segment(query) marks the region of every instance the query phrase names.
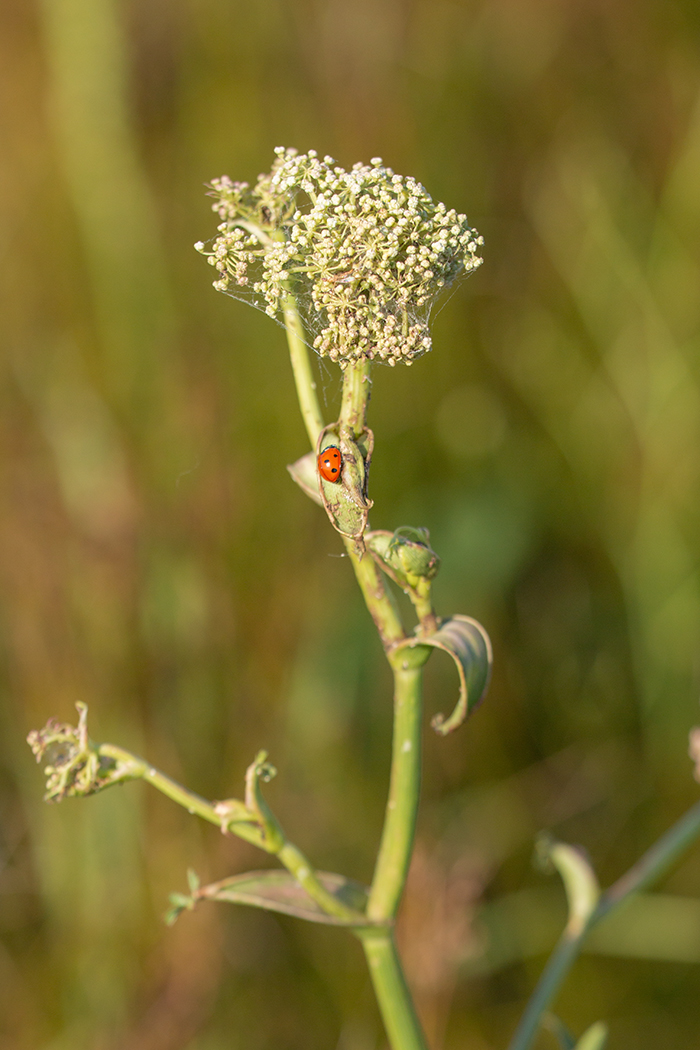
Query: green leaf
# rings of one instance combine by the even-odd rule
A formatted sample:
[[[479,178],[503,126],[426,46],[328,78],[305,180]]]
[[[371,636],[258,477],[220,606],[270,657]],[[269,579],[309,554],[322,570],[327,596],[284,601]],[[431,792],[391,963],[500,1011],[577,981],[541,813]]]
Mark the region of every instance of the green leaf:
[[[600,897],[600,889],[596,875],[586,855],[582,849],[565,843],[554,841],[547,835],[542,835],[537,844],[538,854],[548,860],[558,871],[563,881],[568,902],[569,914],[567,930],[576,935],[583,929],[596,906]]]
[[[284,870],[274,869],[240,874],[200,888],[198,898],[252,906],[324,924],[347,926],[358,925],[327,914],[313,901],[290,873]],[[361,912],[365,909],[368,891],[364,886],[337,874],[325,872],[316,872],[318,879],[327,890],[349,907]]]
[[[593,1024],[581,1037],[576,1044],[574,1050],[603,1050],[607,1042],[608,1034],[608,1027],[604,1022],[598,1021]]]
[[[312,451],[304,455],[294,463],[286,467],[292,478],[309,497],[320,506],[324,505],[319,489],[319,482],[317,468],[317,458],[316,453]]]
[[[485,630],[476,620],[466,616],[456,615],[442,622],[438,630],[430,636],[409,639],[396,645],[396,650],[430,647],[440,649],[448,653],[455,662],[459,676],[460,688],[458,703],[448,719],[440,713],[434,717],[431,724],[438,733],[445,735],[456,729],[477,706],[484,697],[490,680],[493,658],[490,640]]]
[[[174,892],[169,895],[170,909],[165,913],[164,920],[168,926],[173,925],[181,913],[185,910],[193,910],[195,903],[193,897],[184,895],[178,892]]]

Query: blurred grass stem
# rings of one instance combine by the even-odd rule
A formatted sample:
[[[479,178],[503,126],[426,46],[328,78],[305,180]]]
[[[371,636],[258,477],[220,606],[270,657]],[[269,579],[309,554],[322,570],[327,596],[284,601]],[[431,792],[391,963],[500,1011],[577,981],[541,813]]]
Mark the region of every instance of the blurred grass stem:
[[[543,1014],[547,1010],[577,957],[588,933],[601,921],[637,893],[645,889],[662,877],[690,845],[700,837],[700,801],[679,819],[641,858],[602,895],[586,923],[576,931],[576,926],[569,925],[562,935],[544,970],[509,1046],[509,1050],[528,1050],[540,1026]]]

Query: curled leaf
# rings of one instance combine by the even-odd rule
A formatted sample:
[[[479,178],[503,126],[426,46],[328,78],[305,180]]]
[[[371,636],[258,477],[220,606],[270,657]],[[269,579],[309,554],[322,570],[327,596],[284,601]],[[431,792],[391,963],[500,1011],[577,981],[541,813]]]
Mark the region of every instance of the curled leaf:
[[[541,835],[537,844],[537,856],[555,867],[562,879],[566,893],[569,911],[568,929],[571,934],[578,935],[584,927],[597,905],[601,892],[596,875],[587,856],[581,848],[553,840],[547,835]]]
[[[484,628],[475,620],[466,616],[456,615],[443,621],[436,632],[430,636],[408,639],[399,643],[394,651],[405,649],[415,650],[425,647],[440,649],[448,653],[453,659],[457,668],[460,684],[459,699],[451,715],[447,718],[441,714],[436,715],[431,722],[433,728],[442,735],[452,732],[473,712],[485,695],[490,679],[493,659],[490,639]]]

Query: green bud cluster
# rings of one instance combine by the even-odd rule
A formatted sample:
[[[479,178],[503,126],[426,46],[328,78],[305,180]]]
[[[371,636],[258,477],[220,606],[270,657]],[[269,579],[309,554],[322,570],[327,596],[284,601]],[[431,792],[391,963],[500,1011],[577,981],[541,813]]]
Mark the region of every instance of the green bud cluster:
[[[393,534],[386,531],[377,531],[367,534],[367,545],[373,555],[392,578],[404,588],[429,591],[429,583],[437,574],[440,564],[439,556],[429,547],[429,531],[423,528],[399,527]]]
[[[404,573],[412,586],[416,586],[418,579],[432,580],[437,574],[440,564],[440,560],[436,553],[429,547],[429,534],[427,529],[421,528],[402,527],[395,531],[388,545],[386,560],[395,569]]]
[[[246,289],[264,301],[267,314],[278,317],[289,291],[309,297],[314,350],[343,365],[359,358],[376,358],[393,365],[400,361],[408,364],[432,348],[427,319],[436,297],[460,275],[470,273],[482,263],[478,253],[484,239],[468,225],[466,216],[435,202],[417,180],[396,174],[375,157],[369,165],[355,164],[349,172],[327,156],[320,160],[314,150],[304,154],[280,146],[270,174],[261,175],[254,187],[222,177],[212,181],[214,208],[220,218],[219,235],[208,248],[201,241],[195,246],[218,272],[215,289],[235,295]]]

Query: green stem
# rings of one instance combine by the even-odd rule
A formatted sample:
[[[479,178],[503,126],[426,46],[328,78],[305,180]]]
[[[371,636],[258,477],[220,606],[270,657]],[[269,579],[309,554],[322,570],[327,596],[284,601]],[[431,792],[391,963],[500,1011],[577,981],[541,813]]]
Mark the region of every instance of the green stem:
[[[409,596],[413,604],[419,620],[419,627],[421,635],[425,637],[433,634],[438,630],[439,622],[433,607],[431,592],[431,581],[427,579],[421,579],[416,587],[411,589]]]
[[[361,555],[357,552],[355,541],[345,538],[345,546],[366,604],[378,630],[385,649],[406,636],[399,615],[390,593],[386,590],[382,574],[374,561],[366,552]],[[370,374],[370,362],[367,358],[347,363],[344,370],[339,427],[348,429],[352,438],[356,439],[366,432],[366,418],[371,389]]]
[[[282,303],[284,319],[292,367],[300,408],[312,448],[316,449],[319,435],[324,426],[323,419],[316,391],[316,384],[313,378],[308,350],[304,340],[304,332],[295,297],[290,291],[285,296]]]
[[[366,357],[346,364],[343,374],[343,382],[340,417],[340,424],[348,427],[354,439],[361,436],[366,428],[366,421],[367,409],[371,393],[370,362]]]
[[[585,930],[577,936],[565,931],[548,961],[509,1046],[509,1050],[527,1050],[538,1030],[543,1012],[548,1008],[571,966],[579,954]]]
[[[284,283],[286,291],[282,303],[282,308],[296,390],[302,415],[312,447],[316,449],[319,435],[324,426],[323,418],[316,391],[316,385],[311,368],[303,325],[300,317],[296,298],[289,283]],[[253,222],[238,217],[236,224],[254,235],[264,248],[276,241],[285,241],[285,234],[279,230],[270,235]]]
[[[394,705],[394,722],[390,782],[384,826],[367,909],[368,917],[376,922],[395,918],[406,881],[412,850],[419,802],[421,773],[422,685],[422,665],[414,666],[417,659],[424,660],[425,654],[404,650],[391,658],[395,684]]]
[[[395,1050],[428,1050],[398,956],[392,931],[380,933],[372,931],[358,934],[364,949],[373,985],[391,1047]]]
[[[542,1015],[558,991],[580,951],[586,936],[596,925],[633,896],[655,882],[665,874],[686,849],[700,837],[700,801],[682,817],[619,879],[603,894],[587,922],[579,932],[565,931],[547,964],[509,1046],[509,1050],[528,1050],[539,1027]]]
[[[602,895],[591,921],[591,925],[601,920],[633,894],[642,891],[662,877],[682,855],[700,836],[700,801],[692,807],[622,876]]]
[[[346,547],[368,609],[378,629],[394,674],[394,722],[390,786],[383,832],[366,914],[373,922],[393,922],[404,888],[412,851],[420,789],[421,745],[421,667],[409,666],[409,657],[404,653],[392,657],[391,645],[405,637],[400,618],[377,565],[367,553],[360,555],[352,541],[346,540]],[[426,1043],[398,957],[392,929],[379,935],[375,932],[360,934],[383,1021],[393,1050],[426,1050]],[[367,407],[370,394],[370,361],[351,362],[345,367],[339,426],[347,428],[355,440],[365,432]]]
[[[344,537],[345,547],[368,610],[376,626],[385,649],[388,650],[392,645],[406,637],[397,609],[390,592],[386,589],[382,575],[375,562],[366,551],[360,558],[354,540]]]
[[[395,685],[395,713],[391,775],[385,823],[367,913],[372,921],[393,923],[406,881],[414,836],[420,785],[421,738],[421,670],[419,666],[410,666],[407,652],[398,657],[391,656],[392,645],[406,637],[400,617],[378,567],[367,553],[359,553],[355,541],[346,539],[345,546],[368,609],[377,627],[394,673]],[[365,929],[355,931],[363,944],[373,984],[392,1050],[428,1050],[401,967],[391,928],[381,931]],[[349,362],[344,369],[339,429],[345,428],[354,440],[365,434],[367,408],[370,395],[370,361]],[[295,366],[292,360],[302,413],[307,420],[304,406],[315,393],[310,387],[310,375]],[[287,326],[291,350],[298,313]],[[316,447],[318,435],[311,432],[307,423],[312,446]]]
[[[317,449],[318,438],[324,426],[323,418],[318,399],[302,322],[299,313],[296,297],[290,284],[285,282],[285,294],[282,301],[283,315],[297,395],[303,419],[312,448]],[[280,229],[270,237],[258,230],[257,234],[262,243],[269,243],[273,240],[284,241],[286,236]]]
[[[350,908],[328,891],[323,886],[306,857],[296,846],[285,840],[283,846],[276,854],[281,862],[305,890],[310,897],[328,914],[348,922],[360,922],[365,918],[362,914]]]
[[[367,909],[368,918],[376,922],[394,921],[406,882],[414,838],[420,788],[421,758],[421,666],[411,666],[406,652],[392,657],[390,646],[406,636],[397,611],[378,566],[367,553],[359,555],[354,542],[347,540],[346,547],[368,609],[377,627],[394,674],[394,721],[390,783],[384,827]],[[358,933],[362,941],[373,985],[392,1050],[428,1050],[402,969],[394,941],[393,928],[380,934],[375,931]],[[339,426],[347,428],[355,440],[366,431],[366,416],[370,393],[370,361],[347,363],[344,373]]]
[[[195,814],[218,827],[222,827],[222,819],[212,803],[181,785],[136,755],[121,747],[108,743],[98,745],[99,754],[113,759],[129,769],[129,775],[135,779],[140,778],[151,784],[156,789],[184,808],[191,814]],[[261,845],[262,838],[259,834],[256,838],[253,834],[248,840]],[[254,825],[250,825],[251,832],[255,832]]]

